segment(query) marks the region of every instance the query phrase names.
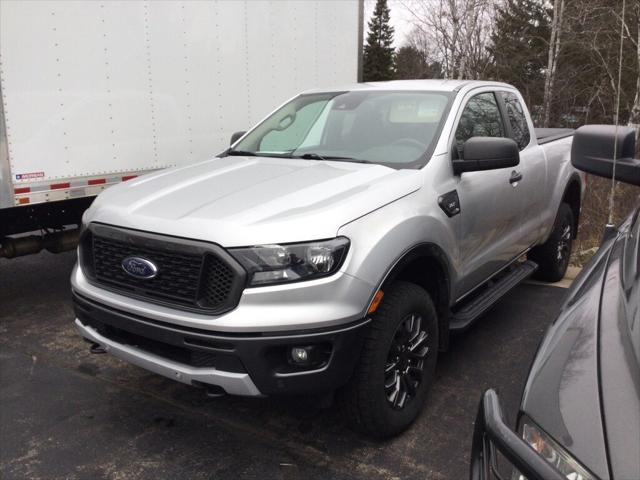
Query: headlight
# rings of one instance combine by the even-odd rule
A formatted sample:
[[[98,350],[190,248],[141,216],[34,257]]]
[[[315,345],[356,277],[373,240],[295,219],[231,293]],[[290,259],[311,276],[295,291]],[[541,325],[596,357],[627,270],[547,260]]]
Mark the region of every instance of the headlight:
[[[521,421],[521,434],[526,443],[548,462],[552,465],[569,480],[596,480],[596,477],[590,473],[581,465],[562,447],[549,436],[534,424],[530,419],[523,417]],[[526,480],[526,478],[515,470],[512,476],[512,480]]]
[[[346,256],[349,246],[349,240],[343,236],[335,239],[295,244],[271,245],[265,245],[246,248],[229,249],[229,253],[248,271],[249,286],[256,286],[269,285],[315,279],[333,274],[340,268]]]

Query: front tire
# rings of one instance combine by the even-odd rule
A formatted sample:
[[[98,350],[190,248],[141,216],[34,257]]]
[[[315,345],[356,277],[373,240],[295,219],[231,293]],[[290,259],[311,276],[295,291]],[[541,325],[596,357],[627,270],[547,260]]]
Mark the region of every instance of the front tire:
[[[533,248],[529,253],[528,258],[538,264],[538,270],[536,271],[535,278],[549,282],[557,282],[563,278],[569,265],[572,245],[574,226],[574,220],[573,213],[570,206],[566,203],[562,203],[559,208],[555,223],[551,234],[547,241],[543,244]]]
[[[351,380],[345,389],[346,411],[349,421],[355,429],[374,437],[385,438],[402,433],[418,417],[433,382],[438,350],[438,325],[436,311],[428,292],[413,283],[397,281],[388,288],[378,309],[374,315],[363,346],[362,355]]]

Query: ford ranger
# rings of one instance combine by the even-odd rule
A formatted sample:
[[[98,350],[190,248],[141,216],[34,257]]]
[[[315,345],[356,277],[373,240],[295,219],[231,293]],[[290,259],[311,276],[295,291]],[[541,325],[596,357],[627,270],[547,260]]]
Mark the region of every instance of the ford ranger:
[[[382,438],[404,431],[418,415],[433,382],[438,352],[446,350],[450,334],[468,327],[514,286],[534,272],[541,280],[556,281],[564,276],[578,223],[584,181],[569,161],[572,130],[535,130],[520,93],[510,85],[495,82],[422,80],[360,84],[340,89],[308,91],[283,104],[250,131],[233,134],[231,147],[216,157],[193,165],[156,172],[105,190],[84,215],[78,263],[71,276],[77,328],[96,353],[106,351],[126,361],[181,382],[204,388],[210,395],[340,394],[350,421],[362,431]]]

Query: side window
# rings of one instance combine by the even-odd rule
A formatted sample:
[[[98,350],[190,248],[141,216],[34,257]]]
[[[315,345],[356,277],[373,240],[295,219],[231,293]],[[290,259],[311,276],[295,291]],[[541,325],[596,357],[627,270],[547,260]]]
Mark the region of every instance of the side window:
[[[505,130],[500,112],[495,96],[492,92],[487,92],[476,95],[469,100],[462,113],[455,135],[458,151],[462,152],[462,144],[471,137],[481,136],[496,137],[505,137]]]
[[[517,143],[520,150],[524,149],[530,142],[530,134],[524,110],[520,102],[515,94],[510,92],[501,92],[500,94],[505,105],[508,119],[512,132],[513,138]]]

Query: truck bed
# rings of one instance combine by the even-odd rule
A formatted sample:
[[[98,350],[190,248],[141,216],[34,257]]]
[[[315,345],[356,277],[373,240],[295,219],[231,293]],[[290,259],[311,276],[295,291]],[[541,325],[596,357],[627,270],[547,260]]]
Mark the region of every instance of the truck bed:
[[[563,128],[535,128],[534,131],[539,145],[547,143],[564,138],[574,135],[575,129]]]

